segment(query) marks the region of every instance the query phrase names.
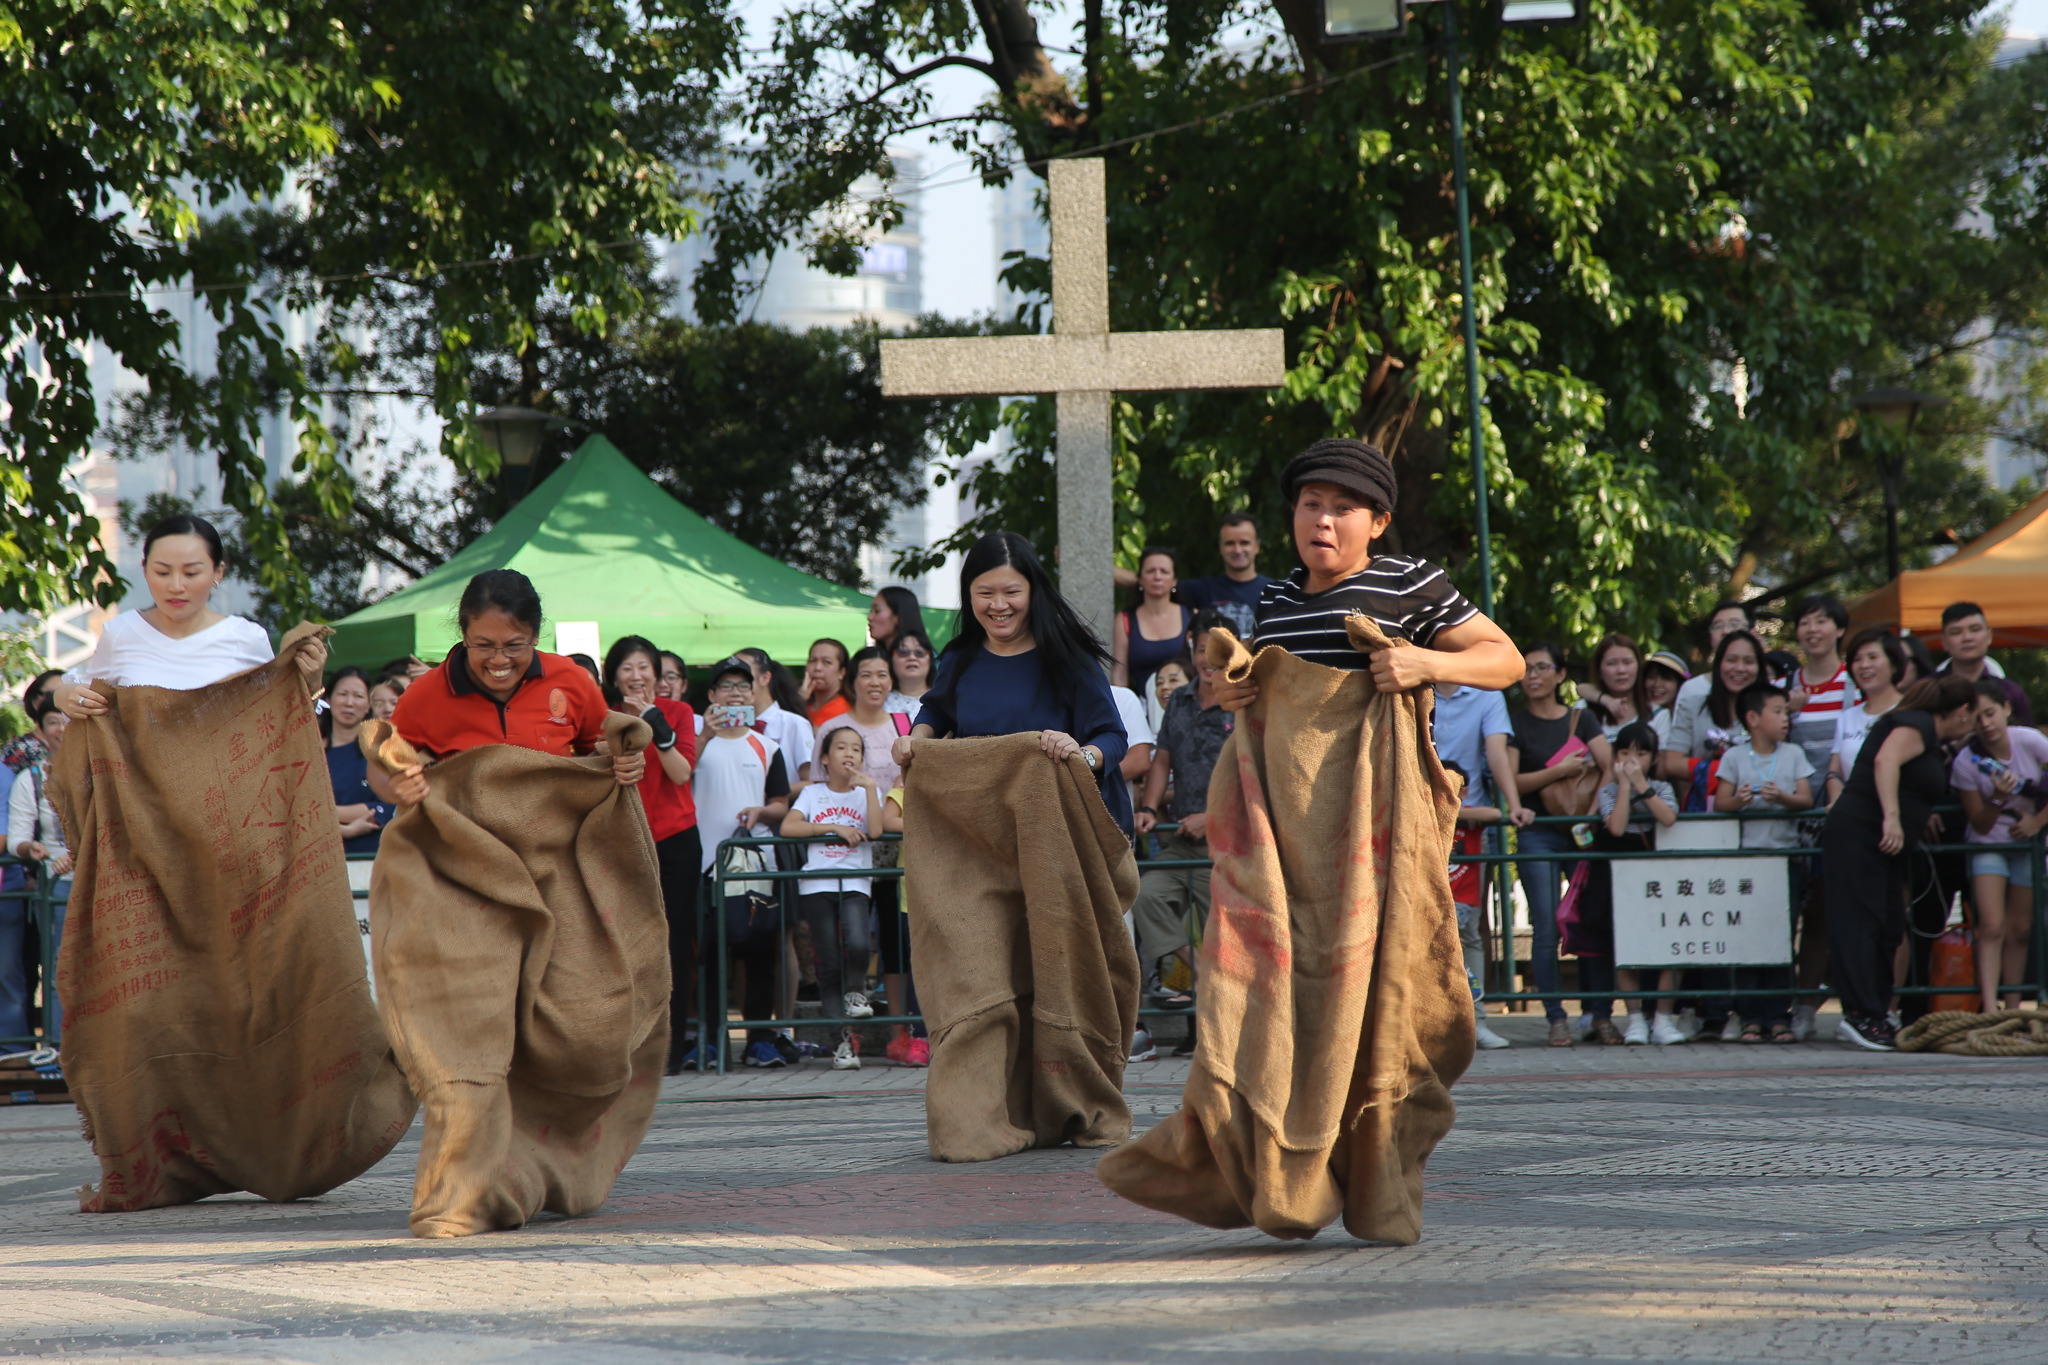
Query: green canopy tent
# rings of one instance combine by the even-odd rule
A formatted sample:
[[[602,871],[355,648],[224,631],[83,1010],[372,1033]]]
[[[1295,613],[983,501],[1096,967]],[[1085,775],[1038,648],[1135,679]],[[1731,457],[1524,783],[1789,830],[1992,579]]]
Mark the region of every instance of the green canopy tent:
[[[332,661],[372,668],[407,653],[438,661],[457,640],[456,605],[471,576],[491,569],[514,568],[534,581],[550,624],[541,647],[559,648],[554,632],[560,630],[576,648],[588,648],[593,623],[599,650],[624,635],[643,635],[696,667],[720,660],[742,647],[759,647],[800,671],[812,641],[829,636],[857,649],[865,640],[869,596],[800,572],[718,529],[653,482],[604,437],[596,435],[487,533],[423,579],[335,624]]]

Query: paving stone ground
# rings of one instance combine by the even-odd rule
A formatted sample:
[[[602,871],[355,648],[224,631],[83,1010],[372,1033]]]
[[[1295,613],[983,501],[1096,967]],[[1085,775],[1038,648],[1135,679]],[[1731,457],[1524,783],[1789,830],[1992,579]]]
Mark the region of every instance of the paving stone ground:
[[[1095,1153],[1050,1149],[973,1167],[934,1164],[923,1149],[922,1073],[876,1063],[855,1074],[803,1069],[669,1081],[653,1132],[600,1215],[455,1242],[414,1242],[404,1224],[418,1130],[370,1175],[322,1199],[282,1207],[234,1197],[140,1215],[81,1217],[71,1193],[93,1170],[69,1107],[0,1108],[0,1355],[100,1361],[577,1363],[1322,1361],[1985,1362],[2048,1361],[2048,1063],[1876,1055],[1825,1045],[1550,1050],[1534,1045],[1541,1017],[1499,1024],[1525,1046],[1481,1055],[1457,1092],[1460,1122],[1430,1164],[1427,1232],[1415,1248],[1360,1245],[1336,1229],[1307,1244],[1201,1229],[1118,1202],[1092,1180]],[[1134,1064],[1128,1087],[1141,1127],[1175,1110],[1184,1063]]]

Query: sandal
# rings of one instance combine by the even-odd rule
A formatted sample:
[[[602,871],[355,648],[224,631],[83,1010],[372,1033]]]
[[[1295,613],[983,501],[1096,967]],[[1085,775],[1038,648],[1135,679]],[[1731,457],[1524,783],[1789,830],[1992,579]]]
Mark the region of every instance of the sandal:
[[[1563,1019],[1556,1019],[1549,1024],[1548,1045],[1552,1047],[1563,1047],[1568,1048],[1576,1045],[1568,1022]]]
[[[1773,1025],[1770,1031],[1769,1041],[1774,1044],[1784,1044],[1797,1043],[1800,1039],[1789,1023],[1781,1021]]]
[[[1762,1024],[1755,1022],[1745,1022],[1742,1028],[1739,1041],[1744,1044],[1760,1044],[1765,1040]]]

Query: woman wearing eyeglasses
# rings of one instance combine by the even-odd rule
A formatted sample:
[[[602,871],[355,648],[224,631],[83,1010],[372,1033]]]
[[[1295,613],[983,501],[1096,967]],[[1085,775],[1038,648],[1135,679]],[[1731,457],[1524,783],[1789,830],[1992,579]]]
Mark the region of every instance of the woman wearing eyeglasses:
[[[390,720],[397,737],[377,735],[370,782],[402,809],[383,834],[372,883],[372,927],[379,1005],[425,1119],[410,1225],[418,1237],[456,1236],[522,1224],[542,1208],[574,1216],[598,1208],[645,1132],[669,1048],[671,993],[670,940],[653,831],[635,786],[648,772],[646,742],[668,752],[682,743],[671,721],[689,713],[647,705],[653,719],[612,713],[594,678],[574,659],[537,650],[543,619],[539,595],[520,572],[495,569],[470,579],[457,609],[461,640],[444,662],[411,684]],[[634,639],[639,678],[619,683],[645,701],[659,677],[653,647]],[[669,752],[668,775],[688,777],[688,767]],[[563,761],[595,754],[602,740],[610,755],[600,762]],[[431,766],[411,760],[397,739],[417,750]]]
[[[506,744],[566,757],[593,753],[609,706],[588,672],[568,657],[537,650],[542,622],[541,603],[529,579],[514,570],[494,570],[472,578],[457,609],[462,641],[443,662],[414,682],[400,699],[391,720],[399,735],[414,747],[439,759],[483,745]],[[426,798],[428,770],[390,778],[372,765],[371,783],[383,799],[414,806]],[[637,784],[645,773],[645,753],[611,756],[612,774],[621,787]]]
[[[902,631],[896,638],[889,654],[892,685],[884,708],[890,713],[915,715],[929,689],[935,651],[928,635],[919,628]]]

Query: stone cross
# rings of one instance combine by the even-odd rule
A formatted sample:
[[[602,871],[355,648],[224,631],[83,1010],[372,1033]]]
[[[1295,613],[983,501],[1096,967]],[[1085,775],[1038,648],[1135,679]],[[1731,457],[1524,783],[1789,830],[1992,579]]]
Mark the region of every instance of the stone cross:
[[[1104,165],[1099,158],[1053,160],[1049,165],[1053,335],[886,340],[881,343],[882,393],[887,397],[978,396],[1053,393],[1056,397],[1058,572],[1063,592],[1106,645],[1113,639],[1112,392],[1279,386],[1285,374],[1283,331],[1274,329],[1112,333],[1109,320]]]

